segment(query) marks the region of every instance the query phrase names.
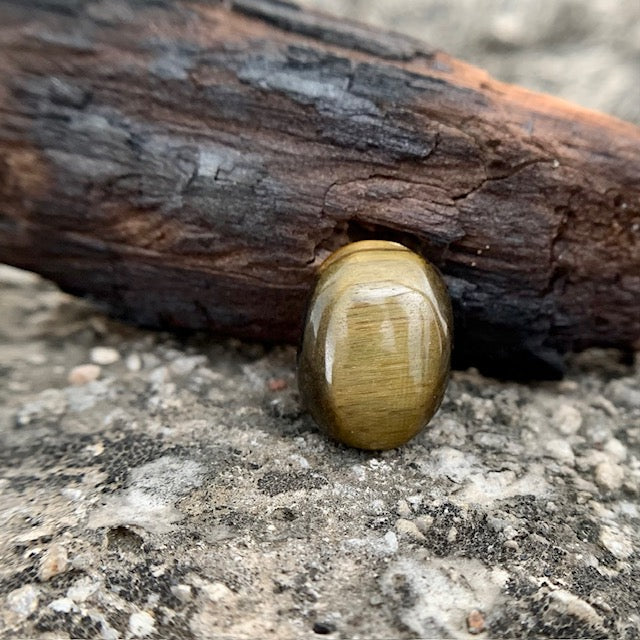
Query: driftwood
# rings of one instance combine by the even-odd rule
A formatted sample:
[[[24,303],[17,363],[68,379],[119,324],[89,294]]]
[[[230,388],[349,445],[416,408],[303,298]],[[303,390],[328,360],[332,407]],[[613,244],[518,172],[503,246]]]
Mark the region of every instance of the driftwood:
[[[117,315],[143,325],[198,329],[268,341],[296,341],[316,266],[330,251],[355,238],[397,239],[431,259],[444,272],[455,307],[457,361],[508,375],[553,375],[562,368],[560,353],[593,345],[635,348],[640,342],[640,130],[632,125],[493,80],[483,72],[410,39],[300,11],[292,5],[269,1],[0,0],[0,260],[44,274],[68,291],[95,299]]]

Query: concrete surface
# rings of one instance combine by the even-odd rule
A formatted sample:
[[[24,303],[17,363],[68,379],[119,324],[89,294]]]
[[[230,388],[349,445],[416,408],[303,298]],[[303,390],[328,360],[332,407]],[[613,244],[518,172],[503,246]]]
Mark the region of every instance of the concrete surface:
[[[565,381],[527,386],[485,379],[473,371],[454,373],[443,407],[427,430],[404,448],[380,454],[357,452],[327,441],[299,407],[294,380],[295,353],[289,348],[271,348],[200,336],[178,337],[121,326],[31,275],[5,267],[0,268],[0,455],[1,459],[0,638],[301,638],[328,635],[335,638],[468,638],[470,628],[489,638],[543,637],[638,638],[640,590],[640,361],[625,363],[617,352],[590,351],[573,358]]]

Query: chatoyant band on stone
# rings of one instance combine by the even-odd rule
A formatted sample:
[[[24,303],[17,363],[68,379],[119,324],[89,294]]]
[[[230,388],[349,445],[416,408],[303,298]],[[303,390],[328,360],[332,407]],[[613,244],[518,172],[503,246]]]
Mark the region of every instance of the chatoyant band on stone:
[[[349,446],[371,450],[394,448],[408,441],[428,423],[440,405],[449,375],[452,328],[451,303],[444,283],[437,270],[418,255],[398,243],[372,240],[352,243],[331,254],[320,267],[318,280],[309,305],[298,360],[298,383],[303,402],[318,425],[331,437]]]

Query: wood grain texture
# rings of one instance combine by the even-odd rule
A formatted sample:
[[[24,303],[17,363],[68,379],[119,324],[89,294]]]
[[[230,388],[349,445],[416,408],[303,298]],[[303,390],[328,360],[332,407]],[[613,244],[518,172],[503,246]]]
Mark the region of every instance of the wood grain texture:
[[[555,375],[562,367],[560,353],[593,345],[634,348],[640,339],[640,133],[637,127],[496,81],[483,72],[413,40],[303,12],[287,3],[249,0],[224,3],[174,0],[0,0],[0,260],[44,274],[68,291],[93,298],[117,315],[143,325],[208,330],[250,339],[297,342],[306,303],[319,264],[334,248],[363,237],[398,240],[427,257],[442,270],[453,299],[456,329],[455,360],[506,375]]]

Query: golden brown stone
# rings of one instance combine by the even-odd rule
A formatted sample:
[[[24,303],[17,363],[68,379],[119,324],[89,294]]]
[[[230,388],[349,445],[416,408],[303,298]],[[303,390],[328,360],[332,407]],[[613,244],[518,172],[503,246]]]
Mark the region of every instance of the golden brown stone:
[[[385,241],[363,241],[348,245],[333,253],[321,266],[318,282],[309,305],[299,360],[298,378],[302,398],[314,419],[330,436],[347,445],[369,450],[388,449],[401,445],[418,433],[429,421],[439,406],[445,390],[449,369],[452,326],[451,306],[445,285],[437,271],[416,254],[399,244]]]

